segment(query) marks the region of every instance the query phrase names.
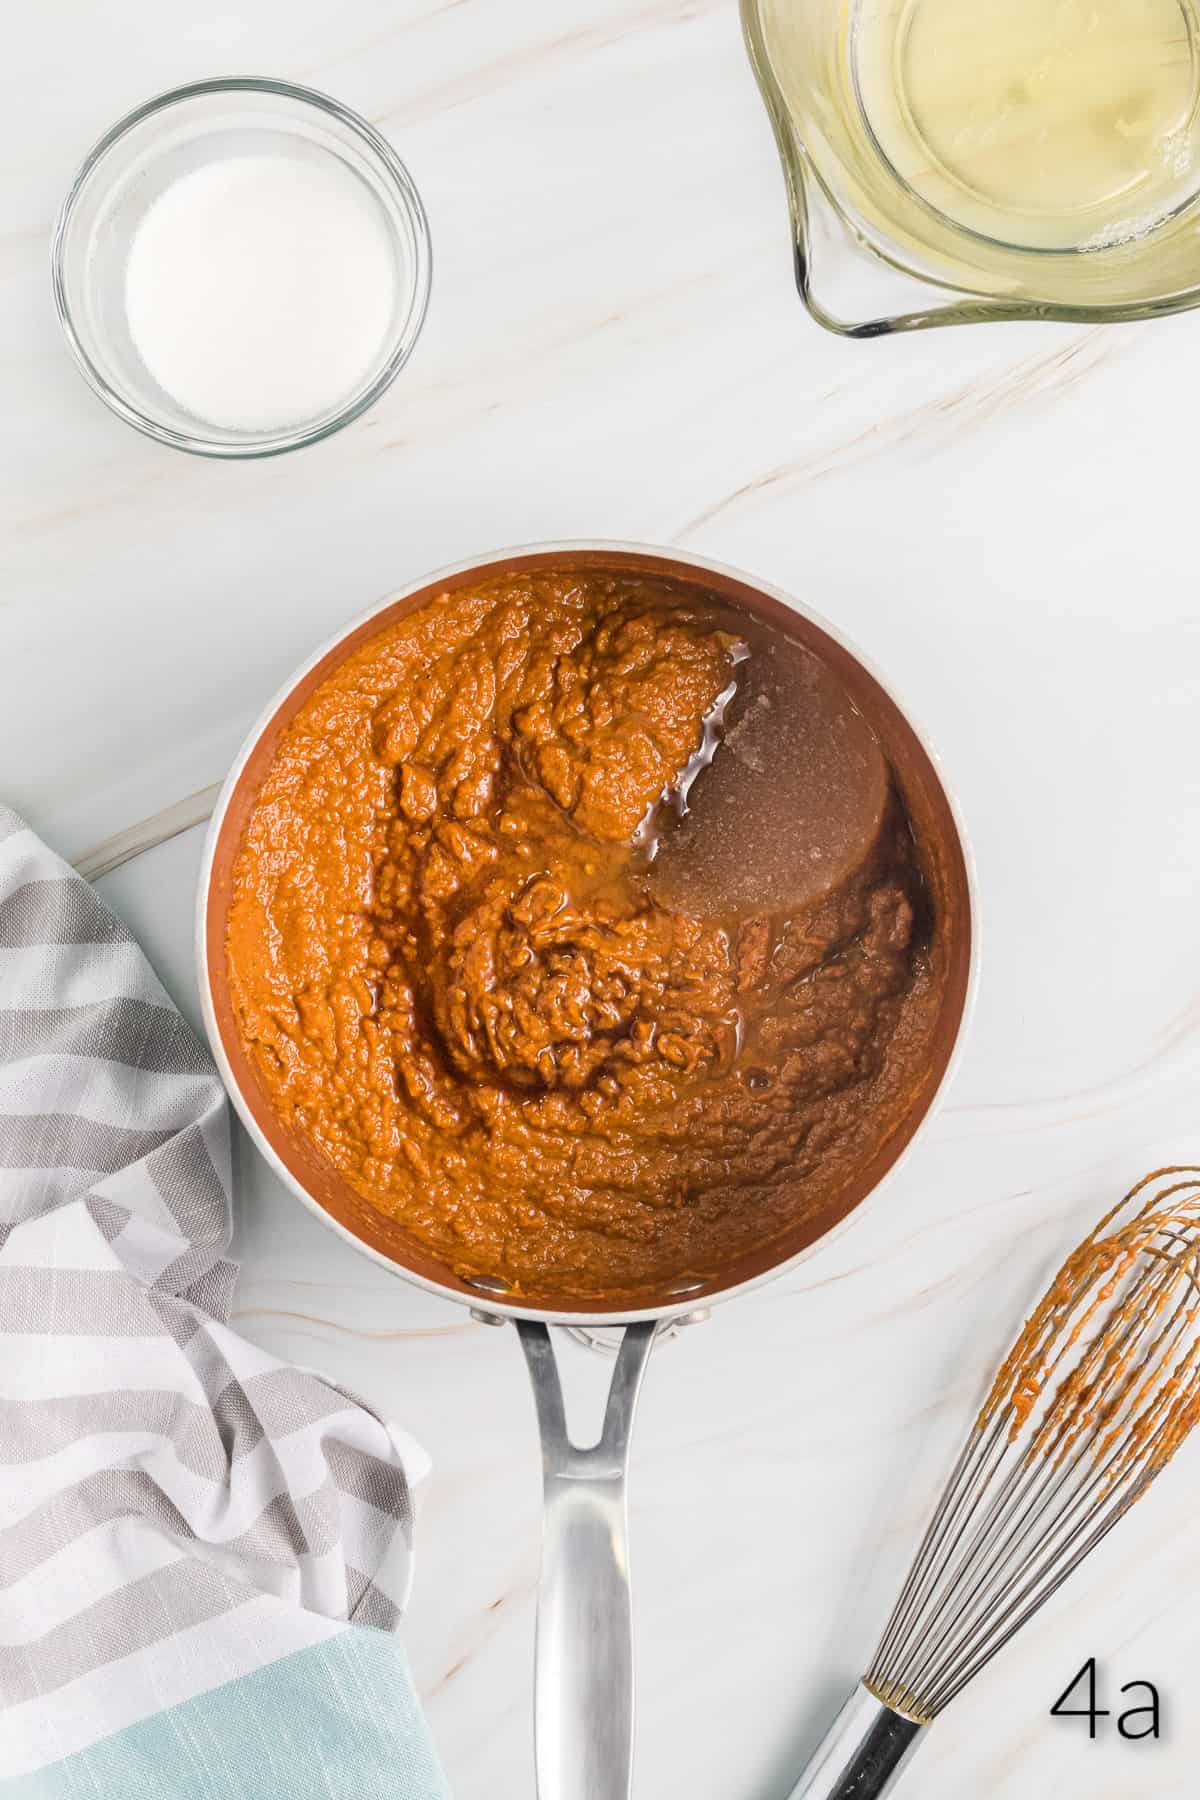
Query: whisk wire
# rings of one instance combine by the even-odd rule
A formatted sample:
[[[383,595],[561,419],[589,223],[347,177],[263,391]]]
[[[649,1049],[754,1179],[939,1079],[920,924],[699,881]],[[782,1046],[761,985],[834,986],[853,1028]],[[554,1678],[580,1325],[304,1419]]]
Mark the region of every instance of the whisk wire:
[[[990,1445],[977,1435],[970,1436],[964,1444],[950,1479],[940,1496],[936,1510],[908,1573],[899,1598],[876,1654],[876,1661],[885,1662],[898,1641],[907,1633],[916,1631],[931,1600],[928,1590],[922,1591],[927,1571],[947,1537],[956,1531],[959,1510],[970,1502],[972,1491],[970,1477],[973,1463],[983,1459],[1002,1435],[1002,1424],[997,1420],[992,1430]],[[975,1504],[982,1499],[982,1488],[975,1493]]]
[[[1070,1257],[1018,1335],[960,1452],[907,1576],[864,1682],[879,1700],[918,1723],[934,1719],[1038,1611],[1157,1478],[1200,1415],[1200,1168],[1161,1169],[1138,1184]]]
[[[1087,1478],[1077,1466],[1013,1459],[986,1518],[943,1584],[947,1594],[962,1590],[970,1576],[974,1584],[967,1602],[935,1642],[914,1674],[914,1684],[934,1690],[942,1679],[947,1662],[969,1644],[984,1615],[995,1614],[987,1629],[987,1638],[1004,1623],[1040,1578],[1056,1568],[1056,1559],[1066,1550],[1082,1510],[1106,1483],[1116,1453]],[[1023,1574],[1030,1578],[1014,1597],[1012,1590]],[[996,1516],[1005,1516],[1003,1528],[995,1536]],[[1036,1523],[1037,1535],[1026,1538],[1026,1532]],[[947,1648],[946,1638],[950,1630],[958,1631]]]

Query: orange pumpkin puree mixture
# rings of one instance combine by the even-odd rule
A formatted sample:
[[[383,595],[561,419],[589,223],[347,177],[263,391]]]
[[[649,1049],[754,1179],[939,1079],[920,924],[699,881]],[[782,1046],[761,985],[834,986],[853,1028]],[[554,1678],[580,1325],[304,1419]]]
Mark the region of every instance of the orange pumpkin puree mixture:
[[[764,875],[735,906],[681,893],[678,861],[668,885],[653,854],[695,776],[695,798],[736,737],[736,684],[780,635],[691,586],[598,570],[505,576],[431,602],[366,643],[314,691],[286,731],[254,805],[237,858],[227,953],[240,1030],[273,1108],[369,1202],[460,1276],[484,1275],[571,1299],[644,1293],[708,1273],[828,1205],[901,1122],[925,1071],[940,991],[935,925],[907,818],[893,789],[870,849],[831,893],[791,906]],[[762,798],[773,776],[748,756]],[[786,840],[790,819],[781,797],[776,834]]]

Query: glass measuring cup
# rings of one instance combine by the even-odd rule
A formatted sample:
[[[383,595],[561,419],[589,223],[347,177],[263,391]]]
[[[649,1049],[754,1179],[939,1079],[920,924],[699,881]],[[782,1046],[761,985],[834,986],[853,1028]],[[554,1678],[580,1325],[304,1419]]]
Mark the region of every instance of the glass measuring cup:
[[[908,0],[740,0],[750,58],[774,128],[787,183],[798,289],[813,318],[841,336],[868,337],[944,324],[1027,318],[1104,322],[1179,312],[1200,304],[1200,18],[1191,0],[1021,0]],[[1035,43],[1015,38],[1021,20]]]

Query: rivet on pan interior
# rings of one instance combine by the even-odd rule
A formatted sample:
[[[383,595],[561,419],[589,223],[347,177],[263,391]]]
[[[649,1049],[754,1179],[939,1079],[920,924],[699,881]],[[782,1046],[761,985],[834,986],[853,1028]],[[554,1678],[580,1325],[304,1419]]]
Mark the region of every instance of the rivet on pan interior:
[[[486,1294],[492,1294],[498,1297],[505,1295],[511,1291],[511,1284],[502,1278],[488,1275],[464,1276],[464,1284]],[[469,1314],[475,1322],[490,1326],[502,1326],[507,1322],[502,1316],[489,1312],[485,1309],[472,1307]]]
[[[466,1285],[486,1294],[490,1294],[498,1297],[506,1295],[511,1292],[511,1284],[503,1278],[487,1275],[471,1275],[463,1278]]]

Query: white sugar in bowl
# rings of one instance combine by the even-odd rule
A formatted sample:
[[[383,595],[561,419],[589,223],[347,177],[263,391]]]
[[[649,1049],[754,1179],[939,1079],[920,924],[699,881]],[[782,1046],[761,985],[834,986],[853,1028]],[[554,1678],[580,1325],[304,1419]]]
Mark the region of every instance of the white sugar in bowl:
[[[231,458],[274,454],[322,439],[362,413],[385,391],[413,350],[427,308],[431,271],[429,230],[419,195],[403,163],[375,128],[331,98],[269,79],[233,79],[199,83],[158,96],[115,126],[89,154],[63,206],[53,240],[53,291],[64,331],[85,379],[120,417],[159,441],[200,454]]]

